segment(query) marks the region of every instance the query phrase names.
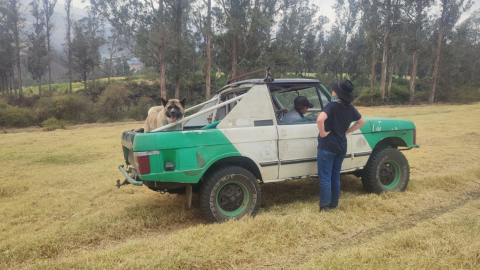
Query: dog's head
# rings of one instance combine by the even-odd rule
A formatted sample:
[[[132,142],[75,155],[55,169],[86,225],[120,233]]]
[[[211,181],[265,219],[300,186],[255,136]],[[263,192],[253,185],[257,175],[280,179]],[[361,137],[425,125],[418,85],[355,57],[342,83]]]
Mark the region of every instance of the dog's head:
[[[171,119],[172,122],[182,118],[184,114],[184,110],[186,99],[186,98],[180,99],[182,100],[174,99],[166,100],[162,98],[161,100],[167,117]]]

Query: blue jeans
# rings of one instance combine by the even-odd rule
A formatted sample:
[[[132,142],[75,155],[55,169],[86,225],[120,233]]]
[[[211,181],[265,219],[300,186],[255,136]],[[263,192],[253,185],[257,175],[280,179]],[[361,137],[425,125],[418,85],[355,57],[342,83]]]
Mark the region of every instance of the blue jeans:
[[[345,154],[339,155],[325,150],[317,149],[317,161],[318,175],[320,183],[320,195],[319,193],[320,201],[320,207],[327,207],[325,206],[337,207],[338,205],[340,193],[340,172],[343,161],[345,157]]]

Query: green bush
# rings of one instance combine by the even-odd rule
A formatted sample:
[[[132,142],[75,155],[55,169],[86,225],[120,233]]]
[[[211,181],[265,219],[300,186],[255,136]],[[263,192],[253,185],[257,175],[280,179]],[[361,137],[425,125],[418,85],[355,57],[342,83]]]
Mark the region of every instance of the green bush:
[[[480,101],[480,89],[476,87],[470,86],[465,86],[467,87],[458,88],[449,93],[449,98],[450,102],[457,103],[465,104]]]
[[[23,94],[16,97],[12,95],[8,96],[6,100],[9,105],[21,107],[33,108],[39,100],[40,96],[35,94],[35,95],[24,96]]]
[[[416,91],[415,94],[415,103],[424,103],[428,102],[429,94],[430,94],[429,91]]]
[[[46,131],[53,131],[57,129],[65,129],[67,123],[63,120],[59,120],[53,117],[42,122],[43,130]]]
[[[0,126],[7,127],[25,127],[35,125],[37,121],[34,111],[28,108],[23,108],[15,106],[7,105],[0,109]]]
[[[9,105],[7,101],[3,99],[0,99],[0,109],[4,109],[5,108]]]
[[[366,87],[358,89],[360,94],[354,101],[354,105],[365,106],[371,106],[388,105],[405,104],[409,102],[409,88],[406,86],[402,86],[395,83],[392,83],[391,91],[390,94],[386,93],[386,99],[384,103],[381,99],[380,89],[378,85],[371,91],[370,87]],[[386,90],[388,92],[388,86]]]
[[[91,81],[87,81],[87,89],[84,89],[81,93],[88,97],[91,101],[96,102],[99,98],[100,94],[101,95],[108,85],[108,82],[104,81],[96,80],[95,82]]]
[[[61,120],[65,120],[71,123],[88,123],[96,121],[96,114],[94,110],[94,106],[92,102],[87,97],[80,95],[66,95],[55,97],[57,107],[57,111],[56,118]]]
[[[155,105],[152,99],[147,97],[141,97],[137,102],[137,106],[131,107],[129,108],[127,112],[127,116],[129,119],[133,119],[138,121],[145,120],[147,116],[148,110]]]
[[[363,106],[377,106],[385,104],[382,102],[380,93],[379,88],[374,88],[373,91],[368,87],[364,87],[357,90],[361,93],[360,94],[353,102],[354,105]]]
[[[98,102],[96,103],[96,107],[101,121],[116,121],[124,119],[127,115],[127,111],[132,104],[130,97],[131,93],[124,84],[110,84],[100,96]]]
[[[89,98],[81,95],[73,94],[63,95],[49,98],[47,97],[42,98],[37,102],[36,111],[39,121],[45,121],[46,119],[53,118],[64,120],[73,123],[81,123],[96,122],[96,116],[93,103],[89,99]]]
[[[44,97],[39,99],[35,107],[35,110],[38,118],[40,122],[41,122],[53,117],[54,118],[58,116],[57,100],[53,98]]]

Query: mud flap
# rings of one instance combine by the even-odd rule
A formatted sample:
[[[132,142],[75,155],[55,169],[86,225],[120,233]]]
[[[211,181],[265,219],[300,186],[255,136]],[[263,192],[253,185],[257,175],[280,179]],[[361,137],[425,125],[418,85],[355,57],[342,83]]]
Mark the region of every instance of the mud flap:
[[[187,207],[190,208],[191,208],[192,202],[192,186],[191,184],[187,184],[186,187],[186,191]]]

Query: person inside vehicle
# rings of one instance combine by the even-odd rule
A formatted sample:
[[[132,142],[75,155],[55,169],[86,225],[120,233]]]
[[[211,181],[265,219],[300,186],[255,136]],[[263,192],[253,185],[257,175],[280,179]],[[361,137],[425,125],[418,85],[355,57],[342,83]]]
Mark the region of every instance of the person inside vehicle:
[[[282,123],[306,122],[304,115],[307,112],[308,108],[312,108],[315,106],[304,96],[299,96],[295,98],[294,103],[294,108],[290,110],[284,115],[282,119]]]

